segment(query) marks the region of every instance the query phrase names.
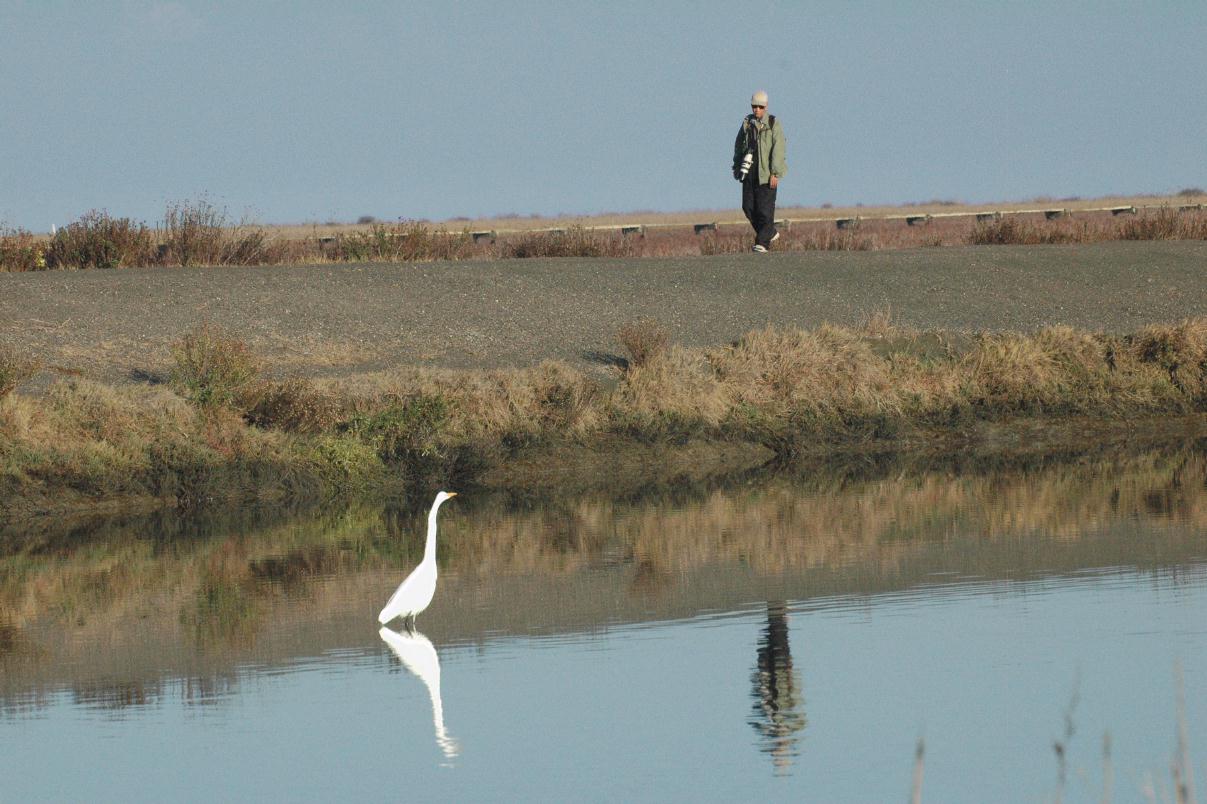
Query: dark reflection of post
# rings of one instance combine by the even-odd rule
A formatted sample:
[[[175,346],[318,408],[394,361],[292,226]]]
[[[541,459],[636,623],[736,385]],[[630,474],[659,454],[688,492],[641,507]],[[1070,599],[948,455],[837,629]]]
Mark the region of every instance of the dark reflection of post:
[[[404,667],[421,680],[427,688],[431,701],[436,742],[446,758],[450,761],[459,755],[459,746],[456,740],[447,734],[444,723],[440,684],[440,665],[438,655],[431,641],[419,631],[399,632],[383,626],[379,631],[379,635],[400,661]]]
[[[796,756],[799,734],[807,724],[801,684],[789,651],[787,608],[783,601],[769,601],[767,605],[767,626],[759,642],[756,668],[752,676],[753,717],[749,722],[760,736],[760,749],[770,754],[777,773],[786,773]]]

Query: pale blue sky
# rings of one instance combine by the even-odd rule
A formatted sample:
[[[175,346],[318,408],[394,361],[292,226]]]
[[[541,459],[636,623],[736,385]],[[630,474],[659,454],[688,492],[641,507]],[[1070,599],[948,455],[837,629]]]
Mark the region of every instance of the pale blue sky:
[[[266,223],[467,216],[734,208],[740,198],[729,172],[733,136],[754,88],[765,88],[789,138],[789,174],[779,204],[867,204],[956,199],[968,202],[1158,192],[1207,185],[1207,2],[785,3],[450,3],[214,2],[138,0],[71,2],[0,0],[0,223],[43,231],[97,208],[154,223],[169,202],[206,196],[232,213]]]

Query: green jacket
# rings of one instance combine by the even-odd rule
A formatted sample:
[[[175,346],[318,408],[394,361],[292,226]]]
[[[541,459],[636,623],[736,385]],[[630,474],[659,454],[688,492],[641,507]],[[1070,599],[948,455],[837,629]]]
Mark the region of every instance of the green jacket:
[[[763,124],[758,132],[758,168],[759,184],[768,184],[773,174],[783,180],[787,173],[786,154],[786,139],[778,117],[771,126]],[[737,170],[747,150],[748,137],[753,135],[754,121],[753,115],[748,115],[743,121],[735,141],[733,171]]]

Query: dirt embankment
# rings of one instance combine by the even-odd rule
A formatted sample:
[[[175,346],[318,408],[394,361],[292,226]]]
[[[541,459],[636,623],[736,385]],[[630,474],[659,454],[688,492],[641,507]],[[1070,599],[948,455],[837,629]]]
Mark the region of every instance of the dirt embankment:
[[[324,265],[286,267],[158,269],[0,274],[0,341],[57,369],[113,382],[137,382],[164,370],[170,342],[201,321],[215,324],[246,340],[275,373],[308,376],[348,376],[398,365],[468,368],[523,367],[551,357],[602,373],[618,349],[614,335],[621,324],[642,317],[656,318],[677,342],[690,346],[722,344],[765,324],[812,327],[824,321],[852,324],[874,312],[889,310],[898,324],[921,329],[1025,331],[1056,323],[1115,333],[1207,313],[1207,242],[1116,242],[1087,245],[1018,247],[976,247],[849,253],[803,253],[644,260],[579,259],[457,263]]]

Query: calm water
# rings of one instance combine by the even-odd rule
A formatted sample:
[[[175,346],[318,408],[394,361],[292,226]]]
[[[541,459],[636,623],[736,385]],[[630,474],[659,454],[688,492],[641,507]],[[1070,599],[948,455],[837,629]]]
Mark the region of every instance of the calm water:
[[[923,800],[1099,801],[1108,786],[1115,802],[1170,797],[1182,674],[1189,753],[1202,788],[1207,778],[1207,455],[1188,447],[1177,452],[1010,467],[880,465],[733,479],[708,486],[605,496],[516,500],[466,492],[442,509],[439,591],[415,635],[378,630],[375,613],[422,551],[420,512],[354,509],[293,518],[241,512],[203,519],[106,522],[61,532],[9,533],[0,569],[0,797],[3,801],[223,799],[575,799],[905,801],[910,794],[918,740],[925,739]],[[1063,767],[1052,745],[1066,746]]]

